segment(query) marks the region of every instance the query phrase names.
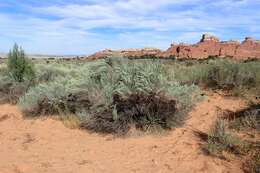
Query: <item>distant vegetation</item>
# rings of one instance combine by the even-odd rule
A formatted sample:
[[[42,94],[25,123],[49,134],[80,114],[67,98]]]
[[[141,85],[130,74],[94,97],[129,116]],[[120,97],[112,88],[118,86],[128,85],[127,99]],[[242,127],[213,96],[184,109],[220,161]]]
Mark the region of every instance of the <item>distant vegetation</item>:
[[[217,58],[219,59],[211,59],[200,61],[189,61],[189,60],[182,62],[176,62],[172,64],[173,68],[172,69],[174,73],[176,80],[183,84],[195,84],[203,87],[207,87],[215,89],[231,90],[236,91],[242,92],[249,89],[260,89],[260,61],[244,62],[236,61],[229,59],[223,59]]]

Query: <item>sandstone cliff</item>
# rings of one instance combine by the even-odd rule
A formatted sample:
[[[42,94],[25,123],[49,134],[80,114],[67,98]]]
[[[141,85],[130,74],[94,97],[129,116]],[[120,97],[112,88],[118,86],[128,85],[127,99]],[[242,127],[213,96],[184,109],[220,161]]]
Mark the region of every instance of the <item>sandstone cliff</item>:
[[[235,41],[231,40],[231,41],[220,42],[218,38],[205,34],[204,34],[201,39],[198,43],[193,45],[181,44],[172,44],[171,47],[164,52],[159,55],[163,57],[175,56],[178,58],[186,58],[201,59],[206,58],[210,56],[229,57],[236,59],[243,59],[260,58],[260,41],[254,40],[250,37],[246,37],[244,41],[241,44],[239,41]]]
[[[122,57],[131,57],[154,56],[164,58],[170,57],[174,56],[179,59],[185,58],[198,59],[204,59],[210,57],[208,56],[228,57],[236,59],[251,59],[255,58],[260,59],[260,41],[252,39],[251,37],[246,37],[244,41],[241,43],[238,41],[231,40],[229,41],[221,41],[216,37],[204,33],[201,40],[196,44],[191,45],[182,43],[180,44],[172,44],[166,51],[162,51],[159,49],[154,48],[134,49],[125,49],[116,51],[107,49],[96,53],[86,58],[89,60],[93,60],[111,56]]]

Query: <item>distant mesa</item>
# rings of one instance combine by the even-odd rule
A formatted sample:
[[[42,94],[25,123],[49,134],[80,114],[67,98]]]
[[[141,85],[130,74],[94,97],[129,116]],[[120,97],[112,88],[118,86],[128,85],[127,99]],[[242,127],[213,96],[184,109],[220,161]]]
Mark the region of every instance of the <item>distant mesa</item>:
[[[159,58],[175,57],[178,59],[188,58],[193,59],[204,59],[210,56],[225,57],[229,57],[235,59],[260,59],[260,41],[254,39],[250,37],[246,37],[242,43],[238,41],[234,40],[226,41],[220,41],[217,37],[207,34],[203,34],[201,40],[197,43],[192,45],[183,43],[177,44],[174,43],[165,51],[155,48],[134,49],[112,50],[109,49],[98,52],[86,58],[91,60],[98,59],[111,56],[130,57],[154,56]]]
[[[108,57],[114,56],[115,57],[133,57],[150,56],[156,56],[162,53],[163,52],[159,49],[155,48],[151,48],[135,49],[131,48],[133,49],[128,49],[116,50],[106,49],[98,52],[86,58],[89,60],[94,60],[103,58]]]

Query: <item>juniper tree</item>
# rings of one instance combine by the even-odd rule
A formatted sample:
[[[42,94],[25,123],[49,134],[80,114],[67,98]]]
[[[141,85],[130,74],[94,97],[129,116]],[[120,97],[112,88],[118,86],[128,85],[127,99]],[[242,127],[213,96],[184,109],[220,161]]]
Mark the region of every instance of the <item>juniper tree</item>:
[[[32,80],[35,76],[35,72],[33,66],[33,65],[30,61],[26,56],[24,50],[16,44],[14,44],[13,49],[9,51],[8,58],[8,69],[9,73],[13,79],[17,82],[22,82],[25,80]]]

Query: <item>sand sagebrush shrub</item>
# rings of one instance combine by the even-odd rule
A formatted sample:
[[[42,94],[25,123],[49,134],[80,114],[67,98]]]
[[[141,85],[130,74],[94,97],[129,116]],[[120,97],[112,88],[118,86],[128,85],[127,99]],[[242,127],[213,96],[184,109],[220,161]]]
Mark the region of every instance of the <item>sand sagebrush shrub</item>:
[[[59,78],[55,80],[55,81],[47,83],[40,84],[37,86],[30,89],[25,95],[21,97],[19,101],[19,105],[21,109],[26,115],[33,116],[38,116],[42,114],[51,114],[58,113],[59,109],[65,109],[66,99],[72,91],[74,84],[73,85],[74,80],[66,78]]]
[[[24,95],[31,85],[31,81],[17,82],[7,74],[4,75],[0,76],[0,103],[7,103],[16,104],[19,99],[22,95]]]
[[[8,64],[7,62],[9,74],[16,82],[22,82],[26,80],[33,80],[35,77],[35,71],[33,65],[30,61],[26,56],[24,50],[21,48],[16,44],[15,44],[12,50],[11,49],[8,55]]]
[[[79,93],[87,93],[84,95],[92,95],[92,88],[97,87],[93,80],[91,80],[91,75],[89,75],[90,67],[82,65],[84,66],[78,67],[75,66],[72,71],[69,67],[66,71],[66,76],[63,77],[63,73],[59,74],[60,75],[55,75],[54,80],[48,81],[50,82],[45,82],[41,83],[36,86],[31,88],[24,96],[20,98],[19,103],[19,107],[20,105],[22,111],[27,115],[31,115],[38,116],[41,114],[54,114],[59,112],[60,110],[64,110],[68,106],[67,103],[69,101],[78,98]],[[75,104],[81,104],[76,102]]]
[[[8,72],[7,65],[3,63],[4,64],[0,64],[0,76],[4,76],[8,74]]]
[[[176,114],[177,109],[176,105],[176,101],[172,98],[168,98],[162,94],[150,93],[134,93],[123,97],[120,95],[115,95],[113,104],[108,107],[103,109],[99,112],[94,112],[87,120],[82,122],[80,126],[82,128],[97,132],[106,133],[112,133],[123,134],[127,133],[131,126],[135,126],[135,128],[140,129],[146,131],[156,129],[169,129],[173,127],[172,122],[182,121],[177,118]]]
[[[56,108],[68,110],[76,114],[80,114],[80,119],[82,122],[81,127],[94,131],[109,133],[126,133],[132,124],[139,128],[144,130],[156,125],[165,128],[173,127],[181,123],[184,117],[183,111],[192,106],[199,98],[199,89],[194,86],[181,85],[175,81],[171,80],[168,75],[162,64],[152,62],[148,63],[118,62],[112,65],[105,60],[93,62],[77,67],[78,74],[72,74],[62,78],[55,79],[55,81],[42,84],[30,89],[19,101],[22,111],[26,114],[39,115],[39,113],[57,113]],[[164,108],[162,103],[166,103]],[[130,103],[126,105],[123,103]]]
[[[178,117],[176,112],[181,112],[186,108],[193,104],[197,98],[198,94],[198,88],[190,86],[182,86],[174,81],[170,81],[166,72],[162,65],[155,63],[145,64],[126,63],[115,67],[104,73],[99,73],[100,75],[94,79],[98,80],[99,86],[104,93],[108,101],[103,108],[94,110],[96,110],[86,121],[82,123],[81,127],[94,131],[108,133],[126,133],[132,125],[140,129],[152,128],[155,126],[159,126],[163,128],[170,128],[180,123],[184,115]],[[171,108],[166,109],[167,106],[171,104]],[[162,108],[162,103],[164,103],[166,107]]]
[[[227,115],[229,119],[229,128],[237,130],[242,130],[240,131],[247,130],[255,130],[260,131],[260,105],[258,104],[254,104],[256,105],[252,105],[248,108],[241,110],[237,112],[231,112]]]
[[[239,149],[241,145],[241,143],[239,139],[227,131],[226,124],[224,120],[218,120],[214,126],[211,130],[208,135],[208,138],[206,148],[209,153],[209,154],[216,155],[221,155],[221,152],[224,151],[231,151],[233,152]]]
[[[236,112],[228,112],[226,116],[226,117],[229,121],[228,122],[229,127],[233,130],[239,131],[239,133],[246,134],[245,136],[252,135],[250,139],[250,137],[243,137],[243,141],[244,140],[246,144],[242,151],[245,158],[245,161],[243,167],[244,171],[250,173],[256,173],[260,172],[260,145],[259,141],[260,129],[260,105],[258,104],[254,104],[256,105],[251,105],[247,108],[240,110]]]
[[[55,64],[48,65],[46,64],[40,64],[36,66],[37,70],[36,74],[37,78],[37,82],[41,83],[46,82],[50,82],[55,80],[56,78],[61,77],[65,77],[66,75],[66,71],[61,68]]]
[[[10,87],[12,84],[12,82],[11,82],[9,77],[6,75],[2,75],[1,73],[0,80],[0,103],[5,103],[9,101],[9,99],[8,95]]]
[[[245,63],[237,62],[230,60],[223,60],[221,61],[217,61],[209,72],[209,74],[208,78],[209,84],[212,84],[220,88],[228,88],[226,89],[232,88],[230,89],[237,87],[247,87],[245,88],[251,87],[255,87],[258,83],[256,75],[260,73],[259,69],[255,67],[252,63]],[[260,63],[259,66],[257,67],[260,67]]]
[[[194,84],[206,87],[216,88],[223,89],[237,89],[260,88],[260,61],[248,62],[244,62],[236,61],[228,59],[215,59],[201,62],[196,61],[188,65],[182,62],[176,62],[171,65],[167,65],[168,70],[172,72],[177,81],[178,81],[182,84]]]
[[[67,77],[74,77],[76,78],[81,75],[86,73],[85,70],[88,70],[88,66],[87,62],[86,64],[66,63],[61,63],[53,62],[50,64],[39,63],[35,65],[36,71],[36,77],[37,83],[41,83],[50,82],[56,80],[56,78]]]

